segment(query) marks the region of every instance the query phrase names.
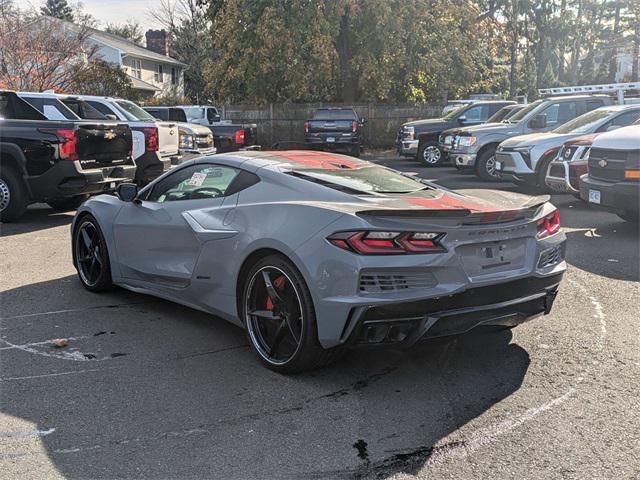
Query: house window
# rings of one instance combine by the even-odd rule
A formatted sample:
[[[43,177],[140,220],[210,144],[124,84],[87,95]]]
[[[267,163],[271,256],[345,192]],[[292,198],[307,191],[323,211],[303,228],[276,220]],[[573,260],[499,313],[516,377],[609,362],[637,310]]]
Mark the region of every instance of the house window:
[[[142,77],[142,64],[141,60],[135,59],[133,59],[132,71],[132,75],[136,78],[141,79]]]
[[[177,85],[178,83],[178,73],[176,68],[172,66],[171,71],[171,81],[172,85]]]
[[[164,81],[163,74],[163,68],[162,64],[157,64],[156,70],[154,76],[155,83],[156,82],[161,83]]]

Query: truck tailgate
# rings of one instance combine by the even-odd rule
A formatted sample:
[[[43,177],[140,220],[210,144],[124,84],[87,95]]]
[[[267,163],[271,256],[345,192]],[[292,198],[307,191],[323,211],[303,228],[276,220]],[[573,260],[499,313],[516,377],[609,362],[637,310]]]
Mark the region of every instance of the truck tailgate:
[[[159,153],[161,157],[173,156],[178,154],[179,146],[179,133],[177,125],[171,122],[156,122],[159,138]]]
[[[352,132],[353,126],[353,120],[309,120],[309,133],[328,133],[339,132],[343,133]]]
[[[77,124],[77,154],[83,166],[87,166],[90,164],[103,164],[122,163],[127,162],[131,155],[132,149],[132,136],[130,128],[126,124],[106,123],[97,123],[83,122]]]

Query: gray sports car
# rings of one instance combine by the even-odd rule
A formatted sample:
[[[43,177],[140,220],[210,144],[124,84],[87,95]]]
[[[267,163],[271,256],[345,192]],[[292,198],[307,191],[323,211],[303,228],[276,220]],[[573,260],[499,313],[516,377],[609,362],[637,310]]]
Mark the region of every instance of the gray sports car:
[[[114,285],[166,299],[219,316],[247,329],[248,341],[266,367],[282,372],[300,371],[327,364],[348,347],[356,344],[409,346],[422,339],[461,333],[482,324],[509,328],[550,310],[564,271],[565,235],[561,232],[558,212],[546,196],[534,197],[504,192],[483,190],[454,192],[390,169],[342,155],[307,151],[243,152],[198,158],[176,167],[140,190],[133,184],[120,184],[116,196],[99,195],[81,205],[72,224],[73,260],[83,286],[92,291],[102,291]]]

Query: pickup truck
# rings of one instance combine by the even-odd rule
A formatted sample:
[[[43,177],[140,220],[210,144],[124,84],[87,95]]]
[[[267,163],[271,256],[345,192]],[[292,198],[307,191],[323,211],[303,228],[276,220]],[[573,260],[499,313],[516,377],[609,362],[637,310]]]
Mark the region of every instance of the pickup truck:
[[[181,108],[172,107],[152,106],[142,108],[155,118],[161,121],[175,121],[179,130],[179,149],[180,153],[183,157],[183,161],[199,156],[215,154],[217,150],[214,145],[213,135],[210,129],[205,126],[188,122],[185,112]]]
[[[188,122],[205,126],[209,128],[213,134],[214,144],[218,153],[234,151],[249,147],[255,146],[257,138],[257,124],[235,124],[229,121],[222,120],[217,108],[213,106],[203,105],[182,105],[172,107],[181,110],[185,113]]]
[[[66,210],[77,208],[90,194],[103,193],[114,190],[118,184],[132,181],[135,175],[136,167],[131,156],[132,142],[130,128],[125,124],[111,121],[51,120],[12,91],[0,90],[0,220],[5,221],[14,221],[20,218],[29,204],[37,202],[45,202],[55,209]]]
[[[179,153],[179,132],[175,122],[165,122],[157,121],[148,113],[131,101],[117,98],[82,95],[79,97],[105,115],[113,115],[119,120],[127,122],[133,131],[134,135],[143,135],[145,148],[143,153],[135,159],[138,170],[136,176],[136,183],[140,186],[145,185],[175,165],[181,163],[182,159]]]
[[[594,139],[588,157],[588,174],[581,177],[579,182],[580,198],[594,208],[611,211],[627,222],[638,223],[640,219],[640,125],[636,124],[609,132],[603,133]]]
[[[567,96],[543,98],[529,104],[507,120],[497,124],[490,124],[461,128],[455,136],[449,156],[457,168],[475,170],[476,175],[486,181],[500,181],[500,175],[496,168],[496,151],[500,143],[509,138],[532,133],[548,132],[585,113],[603,106],[611,105],[615,102],[611,97],[604,95],[574,95]]]
[[[445,130],[472,125],[478,125],[485,122],[498,111],[505,106],[515,104],[513,101],[477,101],[453,110],[441,118],[419,120],[406,123],[401,126],[396,139],[396,146],[400,155],[414,157],[419,161],[430,167],[439,166],[444,162],[445,156],[438,143],[440,134]]]
[[[363,139],[362,130],[365,120],[360,118],[353,108],[320,108],[314,111],[312,118],[304,122],[305,139],[305,143],[308,148],[328,150],[346,150],[351,156],[359,157],[361,152]]]

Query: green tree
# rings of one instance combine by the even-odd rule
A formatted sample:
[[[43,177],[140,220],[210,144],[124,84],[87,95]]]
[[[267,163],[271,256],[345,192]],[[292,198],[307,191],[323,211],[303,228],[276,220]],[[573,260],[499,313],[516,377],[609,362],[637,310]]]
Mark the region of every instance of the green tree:
[[[47,0],[44,6],[41,7],[41,13],[45,15],[61,19],[61,20],[72,21],[74,20],[74,13],[72,8],[68,4],[67,0]]]
[[[117,66],[113,66],[102,60],[95,60],[87,67],[78,72],[74,79],[72,90],[74,93],[92,95],[121,97],[133,100],[137,100],[137,95],[128,76],[122,69]]]

